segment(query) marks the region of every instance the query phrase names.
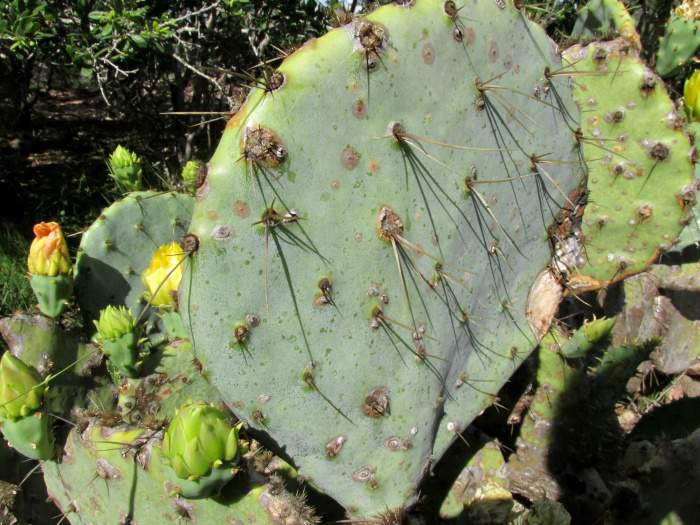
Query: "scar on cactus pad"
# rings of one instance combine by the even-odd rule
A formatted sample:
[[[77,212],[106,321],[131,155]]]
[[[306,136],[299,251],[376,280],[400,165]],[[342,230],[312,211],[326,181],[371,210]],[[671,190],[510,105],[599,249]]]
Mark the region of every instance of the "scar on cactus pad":
[[[409,4],[385,6],[298,49],[278,67],[286,81],[273,92],[256,88],[227,126],[203,185],[198,190],[190,230],[199,240],[199,249],[185,262],[179,307],[205,373],[239,417],[284,447],[307,478],[360,518],[416,501],[418,483],[456,436],[454,421],[462,429],[493,401],[488,392],[453,387],[460,377],[494,381],[494,390],[516,369],[515,357],[527,355],[550,324],[560,287],[547,267],[551,255],[544,232],[584,176],[575,132],[578,112],[555,45],[510,4],[485,1],[466,7],[434,0],[417,0]],[[382,412],[382,401],[365,403],[369,392],[384,387],[392,399],[381,417],[368,417],[362,409]],[[411,439],[411,446],[392,451],[384,445],[388,438]],[[244,322],[250,314],[261,318],[255,329]]]

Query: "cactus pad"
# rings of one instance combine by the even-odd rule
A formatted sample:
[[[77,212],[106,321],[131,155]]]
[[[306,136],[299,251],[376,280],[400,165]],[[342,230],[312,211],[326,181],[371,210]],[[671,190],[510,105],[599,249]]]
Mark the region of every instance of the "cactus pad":
[[[681,120],[657,76],[646,67],[628,43],[619,39],[611,42],[591,44],[585,47],[575,46],[566,51],[565,58],[581,75],[576,77],[574,94],[583,116],[581,135],[589,171],[589,203],[583,216],[582,230],[587,261],[581,265],[572,282],[579,289],[594,289],[643,270],[662,252],[671,248],[686,223],[696,196],[690,142],[680,129]]]
[[[661,76],[665,78],[671,77],[679,73],[688,62],[692,60],[700,45],[700,13],[697,6],[693,12],[689,12],[684,16],[672,14],[659,45],[659,51],[657,55],[656,69]]]
[[[460,3],[419,0],[408,4],[387,6],[309,43],[287,58],[263,88],[254,90],[240,111],[230,120],[203,185],[199,187],[190,232],[199,238],[199,249],[188,261],[181,288],[180,311],[205,372],[237,416],[282,446],[310,481],[339,501],[353,516],[368,516],[415,500],[418,483],[460,430],[493,401],[493,395],[537,342],[529,323],[545,332],[551,318],[534,312],[541,293],[530,288],[550,260],[545,228],[583,178],[574,132],[577,116],[567,77],[544,74],[562,69],[559,56],[544,32],[507,2]],[[469,379],[488,380],[478,388]]]
[[[188,195],[174,193],[158,194],[151,192],[133,193],[106,209],[98,219],[84,234],[75,266],[75,293],[90,329],[93,321],[99,319],[99,312],[109,305],[131,307],[134,316],[138,318],[143,310],[145,303],[142,298],[146,289],[141,280],[141,273],[148,268],[153,254],[161,245],[181,241],[188,228],[194,199]]]

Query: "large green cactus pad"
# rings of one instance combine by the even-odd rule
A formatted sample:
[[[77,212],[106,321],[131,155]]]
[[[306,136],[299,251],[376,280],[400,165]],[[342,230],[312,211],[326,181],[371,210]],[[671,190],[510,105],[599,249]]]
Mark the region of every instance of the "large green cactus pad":
[[[525,317],[541,330],[550,320],[534,310],[541,294],[530,287],[550,259],[545,228],[583,178],[572,119],[577,114],[566,78],[554,75],[549,82],[544,73],[562,68],[555,48],[541,29],[530,22],[509,3],[489,0],[456,5],[433,0],[419,0],[409,5],[390,5],[308,44],[286,59],[264,89],[255,90],[229,123],[204,184],[198,190],[191,230],[199,239],[199,250],[188,260],[179,307],[205,372],[237,415],[278,442],[309,480],[342,503],[353,516],[368,516],[415,499],[418,482],[461,430],[493,401],[493,395],[537,342]]]
[[[580,75],[576,77],[574,95],[582,112],[582,139],[589,172],[589,203],[583,217],[582,229],[587,259],[574,277],[574,285],[582,289],[599,287],[643,270],[663,251],[671,248],[685,224],[696,194],[689,140],[678,127],[682,121],[658,77],[646,67],[628,43],[619,39],[611,42],[597,43],[585,47],[574,46],[565,52],[565,59]]]
[[[99,312],[109,305],[130,307],[135,317],[139,317],[146,303],[142,299],[146,288],[141,279],[141,273],[148,268],[154,253],[162,245],[181,241],[188,228],[194,202],[192,196],[176,193],[134,192],[105,210],[95,223],[86,231],[81,242],[75,268],[75,292],[82,311],[86,317],[88,329],[93,330],[91,320],[99,319]]]

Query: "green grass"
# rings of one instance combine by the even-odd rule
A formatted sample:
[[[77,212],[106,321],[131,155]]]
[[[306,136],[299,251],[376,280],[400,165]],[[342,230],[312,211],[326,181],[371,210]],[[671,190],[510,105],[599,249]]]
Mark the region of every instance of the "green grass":
[[[29,310],[37,302],[27,277],[27,257],[29,252],[30,242],[10,227],[4,224],[0,224],[0,317],[6,317],[19,310]]]

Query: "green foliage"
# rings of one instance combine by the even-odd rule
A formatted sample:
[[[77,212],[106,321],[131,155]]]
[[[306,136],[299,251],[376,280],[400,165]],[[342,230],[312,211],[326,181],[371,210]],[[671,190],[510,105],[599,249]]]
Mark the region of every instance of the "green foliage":
[[[27,256],[29,252],[30,242],[19,234],[15,229],[2,225],[0,229],[0,317],[6,317],[16,311],[25,310],[30,310],[36,301],[27,278]]]
[[[270,43],[286,51],[319,34],[324,28],[323,9],[312,0],[287,0],[279,2],[266,2],[262,0],[194,2],[187,0],[74,1],[68,6],[46,0],[15,0],[1,3],[0,46],[0,66],[12,73],[3,77],[6,89],[15,100],[13,118],[20,127],[31,128],[31,110],[41,92],[51,87],[40,83],[41,78],[51,78],[54,71],[64,78],[78,73],[97,87],[110,111],[138,116],[140,124],[166,130],[176,139],[172,150],[178,162],[189,160],[195,140],[208,139],[209,126],[190,127],[212,119],[201,112],[228,112],[239,103],[240,92],[232,89],[227,70],[242,73],[277,54]],[[168,111],[181,113],[178,117],[162,115]]]

